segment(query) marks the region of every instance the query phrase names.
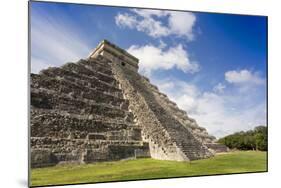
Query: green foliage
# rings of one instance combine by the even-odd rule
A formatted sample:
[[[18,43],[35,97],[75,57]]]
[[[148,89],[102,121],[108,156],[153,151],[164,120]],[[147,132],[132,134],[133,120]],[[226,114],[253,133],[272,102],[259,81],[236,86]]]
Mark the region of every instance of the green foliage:
[[[239,132],[232,134],[218,140],[220,141],[217,142],[224,144],[231,149],[248,150],[254,150],[267,151],[267,128],[264,126],[257,126],[259,127],[255,127],[254,130],[252,130],[244,132]]]
[[[212,158],[188,162],[166,161],[148,158],[142,159],[117,161],[113,162],[101,162],[93,164],[76,165],[72,164],[61,166],[31,169],[31,182],[32,186],[55,185],[64,184],[87,183],[129,180],[147,179],[179,177],[194,176],[204,175],[237,173],[252,172],[264,172],[267,170],[266,153],[258,151],[240,151],[238,152],[231,152],[217,155]]]

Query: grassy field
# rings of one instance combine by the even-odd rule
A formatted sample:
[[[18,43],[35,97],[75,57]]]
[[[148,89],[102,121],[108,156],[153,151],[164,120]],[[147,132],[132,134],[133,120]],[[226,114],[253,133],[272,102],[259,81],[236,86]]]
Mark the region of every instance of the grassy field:
[[[266,163],[266,152],[246,151],[240,151],[238,152],[233,152],[225,154],[220,154],[212,158],[208,159],[193,161],[191,163],[187,162],[164,161],[151,159],[146,159],[128,160],[113,162],[105,162],[93,164],[77,165],[71,165],[59,166],[44,168],[39,168],[31,170],[31,180],[32,186],[67,184],[94,182],[101,182],[127,180],[144,179],[166,178],[170,177],[191,176],[236,173],[266,171],[267,168]]]

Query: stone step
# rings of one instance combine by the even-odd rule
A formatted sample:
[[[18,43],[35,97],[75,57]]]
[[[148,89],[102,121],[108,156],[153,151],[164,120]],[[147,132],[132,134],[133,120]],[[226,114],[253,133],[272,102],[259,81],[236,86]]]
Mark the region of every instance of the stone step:
[[[121,109],[120,107],[116,107],[102,103],[97,103],[89,101],[84,101],[71,98],[63,96],[53,95],[47,95],[45,94],[43,98],[41,94],[38,96],[37,94],[33,93],[32,94],[31,99],[31,103],[32,107],[46,109],[54,109],[62,111],[65,111],[72,114],[91,114],[102,115],[111,118],[116,118],[118,117],[123,118],[127,118],[127,116],[131,113],[126,110]]]
[[[65,148],[69,148],[84,149],[89,148],[93,149],[98,148],[105,148],[109,146],[109,145],[116,146],[120,145],[123,146],[148,146],[148,143],[142,141],[128,140],[98,140],[78,139],[59,138],[45,137],[32,137],[30,138],[31,148],[34,149],[39,148],[46,149],[50,149],[65,150]],[[68,150],[71,152],[71,149]]]
[[[107,114],[99,114],[101,115],[83,113],[83,115],[70,113],[67,111],[56,110],[50,109],[49,110],[45,109],[36,108],[32,107],[30,112],[32,117],[31,124],[32,125],[36,122],[38,122],[37,126],[40,126],[46,124],[50,124],[54,123],[58,126],[60,126],[64,125],[68,127],[69,127],[73,124],[70,123],[74,123],[78,124],[74,126],[83,126],[80,128],[86,128],[86,127],[95,129],[98,128],[102,128],[106,131],[109,127],[111,125],[116,128],[122,129],[125,128],[135,128],[137,129],[141,127],[135,125],[129,117],[131,116],[132,118],[132,113],[128,112],[126,112],[126,116],[124,117],[120,116],[116,117],[110,117],[105,115]],[[91,127],[94,126],[96,127]]]
[[[96,71],[91,69],[89,69],[84,66],[78,65],[74,63],[67,63],[61,67],[62,69],[77,73],[78,74],[79,74],[90,77],[93,76],[103,81],[113,85],[117,86],[117,82],[113,76],[110,76]]]
[[[40,74],[53,78],[62,78],[67,80],[73,83],[75,83],[79,85],[83,85],[89,87],[96,88],[96,89],[101,91],[105,91],[109,93],[120,93],[122,92],[119,88],[112,86],[114,85],[109,84],[106,82],[102,81],[97,78],[93,76],[91,76],[91,77],[78,74],[74,72],[68,71],[60,68],[54,67],[53,67],[41,71]]]
[[[109,93],[103,92],[97,90],[92,88],[88,88],[65,80],[59,80],[55,78],[51,78],[40,75],[41,76],[37,75],[36,76],[32,76],[31,88],[31,92],[35,94],[36,93],[41,93],[43,97],[44,96],[44,92],[48,92],[50,96],[50,94],[54,94],[59,95],[64,94],[69,96],[69,98],[84,99],[92,100],[96,102],[97,103],[103,103],[110,104],[115,106],[119,106],[123,103],[128,103],[128,101],[124,101],[123,97],[123,95],[121,99],[121,94],[120,92],[119,96],[115,96]],[[46,89],[50,91],[50,92],[46,91]]]
[[[31,88],[31,105],[38,108],[44,108],[49,109],[54,108],[52,107],[60,104],[56,104],[56,103],[61,101],[58,100],[63,100],[62,103],[65,100],[69,100],[69,102],[74,101],[78,103],[82,102],[83,103],[95,104],[104,105],[106,106],[118,108],[127,111],[128,109],[126,105],[128,104],[127,100],[120,99],[120,101],[116,100],[112,101],[109,100],[111,99],[106,99],[109,101],[105,101],[106,98],[103,99],[103,101],[99,100],[97,101],[98,98],[87,94],[88,98],[83,98],[79,95],[74,94],[68,95],[70,94],[59,93],[53,90],[51,90],[43,88],[35,89],[37,88]]]
[[[77,64],[83,66],[84,66],[89,69],[94,71],[102,73],[106,75],[113,76],[113,71],[112,73],[111,66],[107,63],[101,63],[93,59],[87,60],[82,59],[80,60],[79,60]]]
[[[60,137],[65,138],[69,136],[70,134],[70,137],[74,137],[75,139],[80,138],[86,138],[87,135],[92,132],[107,132],[115,130],[123,130],[127,129],[127,125],[125,124],[113,124],[100,122],[96,121],[92,121],[90,122],[85,120],[80,122],[72,121],[68,119],[67,118],[65,122],[70,123],[67,127],[57,123],[59,123],[64,120],[58,119],[54,119],[56,120],[49,120],[45,124],[41,123],[36,120],[35,119],[32,123],[31,130],[31,135],[34,136],[42,137],[46,136],[55,137]],[[44,116],[44,118],[46,117],[48,116]],[[141,129],[137,129],[138,131]]]
[[[129,129],[124,130],[114,131],[107,131],[105,134],[106,141],[107,140],[137,140],[141,141],[142,140],[141,133],[141,129],[136,129],[130,128],[132,129],[127,130]]]
[[[35,108],[31,106],[30,111],[30,113],[32,117],[36,117],[41,115],[48,114],[56,116],[56,115],[64,117],[72,117],[81,120],[92,120],[105,122],[110,123],[123,124],[127,124],[134,127],[139,128],[141,128],[141,126],[137,125],[133,122],[133,114],[130,112],[126,112],[126,114],[125,118],[123,117],[113,117],[113,118],[106,116],[103,114],[97,115],[99,114],[85,114],[87,113],[82,114],[78,114],[70,113],[66,111],[55,109],[49,109]]]
[[[86,139],[57,139],[45,137],[41,138],[35,137],[31,137],[31,161],[32,167],[37,167],[52,166],[61,163],[69,162],[80,163],[88,163],[101,161],[120,160],[120,159],[133,158],[137,157],[137,155],[148,157],[150,156],[148,143],[146,143],[139,141],[103,141],[105,140],[90,141]]]
[[[60,138],[71,138],[75,139],[82,138],[86,138],[89,133],[106,133],[106,139],[125,139],[140,140],[141,138],[141,128],[125,121],[121,122],[114,122],[112,118],[109,122],[109,120],[101,120],[85,118],[78,115],[70,115],[59,113],[52,112],[48,111],[42,112],[42,110],[32,109],[31,113],[32,117],[31,124],[31,136],[40,137],[44,137],[46,136]]]

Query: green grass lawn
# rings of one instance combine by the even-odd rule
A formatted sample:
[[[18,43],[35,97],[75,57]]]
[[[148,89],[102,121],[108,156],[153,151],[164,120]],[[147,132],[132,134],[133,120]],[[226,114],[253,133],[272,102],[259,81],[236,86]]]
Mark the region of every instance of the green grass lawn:
[[[184,162],[166,161],[150,159],[151,158],[132,160],[128,160],[112,162],[103,162],[94,164],[76,165],[69,165],[32,169],[31,174],[31,185],[34,186],[68,184],[113,181],[162,178],[186,176],[191,176],[234,173],[255,172],[267,171],[266,160],[266,152],[246,151],[240,151],[238,152],[234,152],[216,155],[215,157],[207,159],[188,162]]]

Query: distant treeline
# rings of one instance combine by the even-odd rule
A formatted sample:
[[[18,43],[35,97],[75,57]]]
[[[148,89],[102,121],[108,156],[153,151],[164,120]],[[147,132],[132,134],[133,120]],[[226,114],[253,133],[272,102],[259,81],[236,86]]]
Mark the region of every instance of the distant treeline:
[[[251,130],[244,132],[245,131],[235,133],[222,138],[218,140],[218,142],[223,144],[230,148],[230,149],[249,150],[256,150],[267,151],[267,127],[263,126],[258,126],[253,129],[255,130]]]

